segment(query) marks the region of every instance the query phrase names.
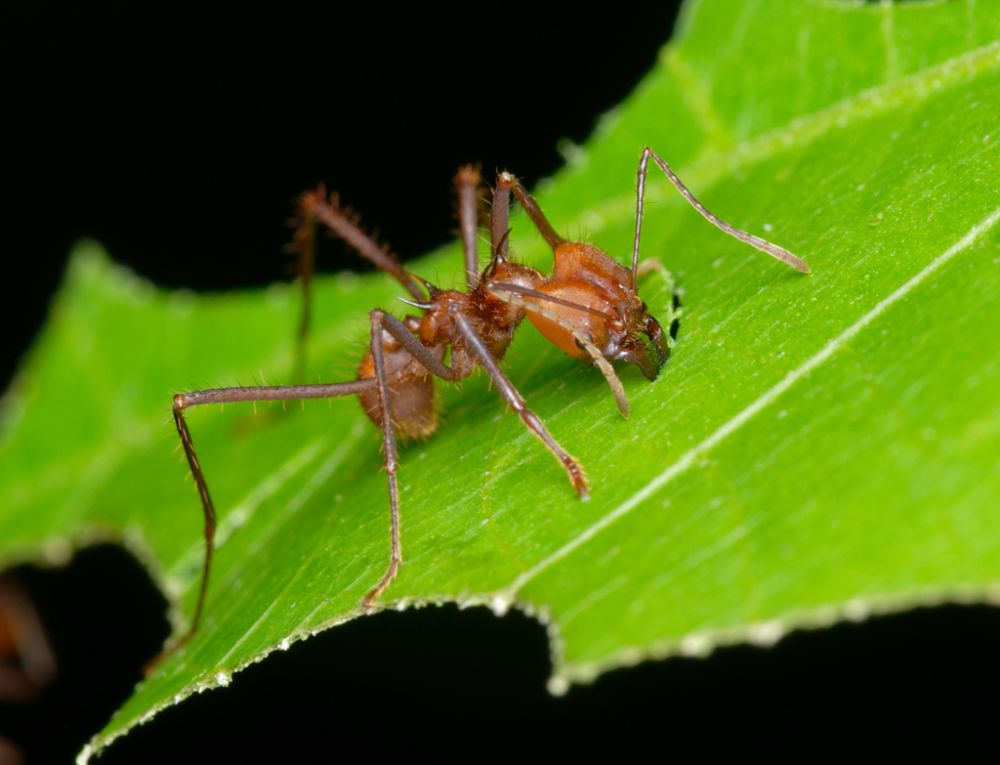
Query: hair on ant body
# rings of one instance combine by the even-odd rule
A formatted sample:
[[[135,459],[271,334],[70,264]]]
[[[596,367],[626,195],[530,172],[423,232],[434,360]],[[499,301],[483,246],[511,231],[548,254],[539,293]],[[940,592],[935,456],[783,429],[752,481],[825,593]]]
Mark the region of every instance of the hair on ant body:
[[[407,271],[392,254],[361,229],[354,216],[321,188],[300,196],[294,245],[299,255],[304,301],[297,341],[297,368],[301,380],[309,323],[317,228],[322,226],[356,250],[358,254],[399,281],[410,297],[402,301],[422,312],[399,319],[377,308],[370,312],[370,344],[354,380],[339,383],[219,388],[176,394],[173,400],[174,420],[204,509],[206,546],[197,604],[190,628],[177,645],[185,644],[198,629],[205,603],[214,549],[215,510],[184,414],[187,408],[211,403],[280,401],[357,396],[368,418],[381,430],[389,494],[391,551],[388,568],[365,596],[360,607],[367,613],[394,579],[402,562],[399,507],[397,435],[410,439],[428,437],[437,427],[434,404],[434,378],[458,382],[481,366],[489,376],[496,390],[527,428],[560,463],[578,497],[587,499],[590,487],[582,466],[553,437],[499,366],[519,325],[526,317],[545,338],[569,355],[596,366],[604,376],[624,417],[629,415],[629,400],[612,364],[618,360],[634,364],[652,381],[669,357],[669,337],[638,294],[638,277],[649,268],[663,268],[657,261],[638,261],[647,165],[651,157],[687,201],[714,226],[806,274],[810,270],[804,261],[786,250],[728,224],[706,209],[688,190],[663,159],[646,146],[638,165],[636,219],[630,270],[591,244],[568,241],[556,233],[538,206],[516,177],[507,172],[498,173],[489,219],[491,254],[487,267],[479,272],[476,245],[481,177],[476,167],[463,166],[455,177],[465,264],[466,290],[443,290]],[[511,193],[554,253],[552,276],[508,259],[508,224]]]

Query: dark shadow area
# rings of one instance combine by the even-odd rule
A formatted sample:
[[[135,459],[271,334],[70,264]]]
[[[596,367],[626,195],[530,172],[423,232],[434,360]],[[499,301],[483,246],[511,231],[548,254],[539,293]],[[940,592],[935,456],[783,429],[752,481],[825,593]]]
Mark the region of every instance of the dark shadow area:
[[[452,178],[460,163],[480,162],[486,178],[507,167],[531,185],[561,167],[560,140],[584,141],[602,113],[620,103],[653,65],[675,22],[679,0],[641,11],[610,5],[563,7],[470,6],[448,12],[421,6],[289,2],[270,13],[202,4],[191,8],[112,3],[96,7],[16,6],[0,12],[0,86],[5,100],[5,187],[14,197],[5,210],[5,280],[19,284],[16,300],[0,302],[5,332],[0,380],[7,380],[41,326],[73,243],[86,236],[101,242],[112,256],[160,285],[205,290],[237,289],[293,277],[292,260],[285,252],[295,196],[323,180],[405,259],[451,240],[455,224]],[[332,241],[321,258],[320,269],[363,268],[358,256]],[[635,168],[622,167],[622,184],[627,188]]]
[[[103,545],[81,551],[67,567],[57,569],[22,566],[8,572],[32,600],[56,659],[55,681],[28,704],[0,704],[0,736],[16,744],[26,757],[26,763],[69,763],[84,743],[106,723],[111,713],[129,696],[135,684],[142,678],[142,664],[154,655],[167,636],[166,602],[139,563],[119,546]]]
[[[615,671],[558,699],[544,690],[550,667],[546,634],[538,622],[515,611],[501,619],[485,609],[430,608],[357,620],[275,654],[236,676],[231,687],[195,696],[114,745],[99,763],[297,761],[362,745],[367,755],[410,755],[434,750],[437,742],[473,737],[492,754],[514,755],[528,742],[545,742],[571,756],[586,755],[595,744],[656,747],[665,755],[688,748],[790,751],[800,735],[849,744],[874,729],[883,743],[898,735],[906,739],[958,734],[967,745],[991,741],[1000,709],[996,688],[1000,678],[1000,609],[947,606],[791,635],[770,650],[741,646],[723,649],[707,659],[673,659]],[[145,660],[158,649],[166,629],[163,600],[135,561],[113,545],[84,551],[68,568],[56,571],[25,568],[16,573],[38,605],[61,664],[58,680],[33,706],[0,708],[0,733],[22,746],[31,762],[65,762],[127,696]]]

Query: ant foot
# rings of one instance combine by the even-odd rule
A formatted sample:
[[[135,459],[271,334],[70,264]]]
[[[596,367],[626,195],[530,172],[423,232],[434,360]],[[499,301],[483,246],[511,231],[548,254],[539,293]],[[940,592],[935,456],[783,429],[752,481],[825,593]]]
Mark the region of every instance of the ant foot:
[[[374,602],[380,597],[389,586],[396,576],[401,560],[397,559],[393,559],[389,567],[379,582],[365,597],[362,602],[361,607],[364,614],[372,614],[376,609]]]

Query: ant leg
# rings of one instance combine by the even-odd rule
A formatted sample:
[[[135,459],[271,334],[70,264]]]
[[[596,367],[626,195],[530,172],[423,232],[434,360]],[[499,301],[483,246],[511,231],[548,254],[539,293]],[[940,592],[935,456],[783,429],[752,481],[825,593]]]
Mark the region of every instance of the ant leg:
[[[479,192],[481,181],[481,176],[478,168],[472,165],[467,165],[460,168],[455,179],[459,202],[459,221],[465,259],[467,288],[470,292],[477,286],[479,279],[477,248],[477,232],[479,220]]]
[[[300,231],[303,225],[313,225],[317,222],[322,223],[334,234],[351,246],[360,255],[381,270],[391,275],[418,300],[424,299],[424,294],[419,284],[402,266],[394,255],[361,229],[357,222],[357,217],[351,210],[340,207],[336,196],[327,197],[321,186],[316,192],[308,192],[302,195],[299,202],[300,220]]]
[[[632,270],[634,287],[637,271],[641,223],[648,161],[651,157],[681,194],[705,219],[724,232],[783,262],[802,273],[810,273],[809,267],[802,259],[781,247],[733,226],[719,218],[705,207],[687,188],[666,162],[648,146],[643,149],[637,172],[637,201]]]
[[[505,173],[501,173],[496,186],[493,191],[490,226],[491,244],[491,260],[502,261],[506,260],[508,252],[508,238],[509,226],[510,186],[504,183],[504,177],[514,178]]]
[[[299,253],[299,265],[303,295],[303,307],[297,335],[296,366],[296,379],[303,380],[306,360],[306,342],[311,320],[311,282],[315,265],[316,225],[321,222],[334,234],[347,243],[360,255],[378,268],[394,277],[419,302],[426,298],[418,282],[402,267],[394,255],[361,229],[354,214],[348,209],[341,208],[335,195],[328,196],[322,184],[315,191],[306,192],[299,198],[293,249]]]
[[[389,402],[388,377],[385,367],[382,333],[383,328],[402,345],[412,357],[434,375],[454,382],[462,377],[458,371],[440,362],[413,334],[402,321],[378,309],[370,311],[371,333],[370,350],[373,362],[375,388],[379,392],[380,410],[379,417],[383,434],[383,445],[384,461],[389,487],[391,522],[391,552],[389,565],[379,582],[364,598],[361,608],[368,614],[374,610],[373,603],[388,587],[394,579],[402,562],[398,484],[397,478],[398,462],[395,434]]]
[[[315,257],[316,231],[315,220],[308,216],[303,209],[293,240],[292,249],[298,252],[300,281],[302,292],[302,306],[299,325],[297,329],[293,379],[297,382],[304,382],[307,359],[307,339],[311,323],[312,303],[312,280],[315,268]],[[320,197],[326,198],[325,190],[321,185],[316,193]]]
[[[609,313],[584,305],[552,295],[546,294],[534,289],[511,283],[490,281],[487,286],[491,294],[498,292],[524,296],[550,303],[567,307],[578,311],[596,316],[607,321],[617,321],[617,317]],[[498,294],[497,297],[504,299],[502,295]],[[526,309],[532,307],[525,305]]]
[[[552,438],[536,415],[527,408],[523,399],[500,369],[496,360],[468,321],[456,307],[452,307],[449,312],[463,339],[490,375],[501,394],[506,398],[512,407],[520,414],[525,423],[563,464],[580,495],[586,496],[586,479],[579,464],[570,456]],[[462,373],[438,360],[430,352],[406,327],[400,320],[377,309],[371,314],[380,326],[404,346],[408,352],[431,373],[445,380],[456,381],[462,379]],[[622,397],[625,397],[620,383],[608,363],[600,354],[589,338],[567,324],[563,324],[581,343],[589,345],[592,352],[600,357],[595,363],[602,364],[610,370],[613,391],[617,387]],[[488,283],[492,294],[506,300],[508,296],[505,292],[493,293],[492,287],[501,286],[499,283]],[[520,299],[510,294],[510,302]],[[505,287],[518,288],[518,285],[501,285]],[[627,417],[627,398],[624,404]],[[534,310],[533,306],[527,306],[529,310]]]
[[[512,190],[538,231],[553,249],[567,241],[556,233],[534,200],[516,177],[508,172],[504,171],[499,174],[497,184],[498,190]]]
[[[440,378],[450,381],[457,381],[463,378],[458,371],[436,359],[426,347],[417,339],[404,323],[392,315],[386,314],[379,309],[371,311],[370,316],[377,315],[380,326],[403,345],[410,355],[429,371]]]
[[[364,379],[343,383],[307,385],[239,387],[203,390],[175,395],[173,401],[173,414],[178,433],[203,506],[205,524],[204,528],[205,554],[197,603],[191,627],[172,650],[186,644],[196,632],[199,626],[206,597],[213,555],[216,515],[203,470],[198,459],[193,441],[183,413],[185,409],[195,406],[217,403],[246,402],[327,398],[353,395],[372,390],[376,384],[375,380]]]
[[[527,407],[525,400],[502,371],[496,359],[474,329],[466,317],[462,315],[456,305],[449,310],[453,322],[468,350],[472,352],[486,370],[497,389],[515,411],[532,434],[536,436],[563,465],[573,486],[581,498],[585,499],[589,497],[587,480],[582,466],[553,439],[538,416]]]
[[[492,354],[466,319],[455,307],[449,312],[467,346],[476,356],[487,371],[497,388],[530,429],[562,463],[578,493],[583,497],[587,497],[587,480],[582,468],[576,460],[562,449],[546,430],[542,422],[526,405],[523,398],[500,369]],[[461,379],[461,373],[437,360],[406,327],[400,320],[377,309],[371,312],[373,330],[372,353],[376,368],[376,379],[379,375],[377,370],[382,354],[381,346],[376,350],[375,326],[384,329],[405,347],[412,356],[431,373],[443,379],[451,381]],[[398,543],[394,531],[393,556],[389,569],[381,582],[365,599],[365,608],[384,591],[393,578],[398,567],[397,554]],[[387,458],[387,471],[395,483],[395,468],[389,473],[389,457],[390,449],[395,463],[395,442],[391,430],[384,430]],[[394,528],[398,528],[398,506],[394,511]]]
[[[489,293],[506,302],[542,316],[560,326],[572,334],[578,346],[587,352],[595,366],[601,371],[615,398],[618,407],[623,417],[628,418],[630,413],[630,404],[621,382],[610,363],[595,345],[591,336],[580,331],[575,325],[560,314],[524,300],[523,296],[576,309],[582,312],[595,314],[604,318],[614,318],[598,310],[514,284],[495,282],[488,282]],[[637,363],[649,379],[655,379],[656,374],[650,374],[640,361],[636,361],[629,357],[629,361]]]
[[[398,485],[397,477],[398,459],[392,415],[389,400],[387,376],[385,367],[382,329],[387,315],[375,308],[370,314],[371,325],[370,346],[374,367],[376,386],[379,396],[381,425],[383,433],[383,443],[384,465],[388,480],[391,521],[391,553],[389,566],[375,587],[367,593],[362,603],[362,609],[367,613],[371,613],[374,601],[384,592],[395,577],[402,562]],[[406,334],[413,338],[412,334],[407,330]],[[405,331],[405,326],[400,323]]]
[[[40,691],[54,679],[57,669],[56,660],[37,611],[29,596],[11,575],[0,575],[0,703],[12,702],[21,703],[34,699]],[[3,753],[0,749],[0,761]]]

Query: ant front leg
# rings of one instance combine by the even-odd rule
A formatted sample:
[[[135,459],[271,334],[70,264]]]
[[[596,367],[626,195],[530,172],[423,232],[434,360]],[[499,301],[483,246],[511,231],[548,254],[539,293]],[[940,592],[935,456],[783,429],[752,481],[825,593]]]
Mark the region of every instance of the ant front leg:
[[[648,160],[651,157],[681,194],[702,217],[727,234],[785,263],[799,272],[809,273],[810,269],[804,260],[785,249],[768,241],[737,228],[724,221],[706,208],[688,189],[665,161],[648,146],[643,149],[637,172],[637,202],[632,264],[632,281],[635,286],[637,276],[640,238]]]
[[[339,397],[359,394],[374,389],[376,380],[362,379],[343,383],[308,385],[237,387],[204,390],[175,395],[173,401],[173,415],[178,433],[203,506],[205,550],[198,599],[190,629],[171,650],[175,650],[189,641],[194,635],[199,627],[206,598],[213,557],[216,520],[215,509],[184,413],[186,409],[200,405],[239,402],[282,401]]]
[[[497,189],[505,194],[504,200],[511,189],[523,208],[536,228],[549,245],[554,249],[567,241],[557,234],[535,201],[515,176],[505,171],[498,174]]]

